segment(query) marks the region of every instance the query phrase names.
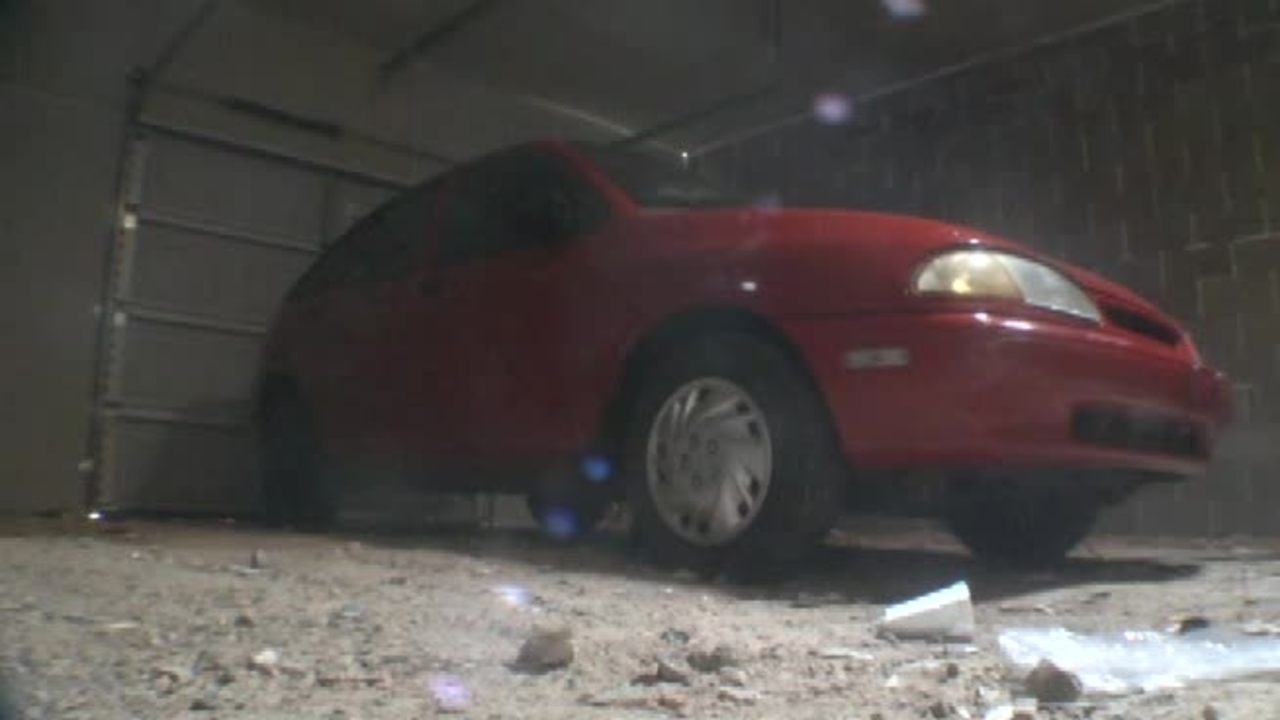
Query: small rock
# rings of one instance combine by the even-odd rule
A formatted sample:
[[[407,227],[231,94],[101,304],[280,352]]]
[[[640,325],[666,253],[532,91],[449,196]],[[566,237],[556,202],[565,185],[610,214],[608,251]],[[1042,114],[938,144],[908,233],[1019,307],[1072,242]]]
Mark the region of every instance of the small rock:
[[[940,720],[950,717],[955,714],[955,708],[950,704],[939,700],[930,705],[928,709],[930,717]]]
[[[275,675],[280,661],[280,655],[278,651],[269,648],[260,651],[252,655],[249,664],[250,668],[262,673],[270,675]]]
[[[153,669],[151,674],[153,679],[159,681],[166,682],[171,686],[176,686],[185,684],[191,680],[190,674],[181,668],[170,666],[160,666]]]
[[[1201,716],[1203,720],[1220,720],[1220,715],[1216,708],[1211,705],[1206,705],[1202,710]]]
[[[691,683],[689,673],[672,663],[664,660],[659,660],[654,671],[640,675],[633,680],[633,684],[640,685],[674,684],[687,685]]]
[[[958,678],[960,674],[960,668],[955,662],[950,662],[945,665],[943,676],[944,681],[949,681]]]
[[[536,630],[523,644],[514,663],[515,668],[522,671],[539,673],[566,667],[572,663],[575,654],[572,642],[572,631],[568,628]]]
[[[259,548],[253,550],[250,556],[248,567],[255,570],[261,570],[269,567],[269,560],[266,551]]]
[[[823,648],[815,652],[816,656],[822,659],[833,660],[848,660],[869,661],[874,659],[874,656],[869,653],[851,648],[837,647]]]
[[[747,673],[740,668],[732,667],[722,669],[719,673],[718,680],[722,685],[734,687],[745,687],[749,679]]]
[[[676,629],[667,629],[662,632],[660,637],[663,641],[674,644],[682,645],[687,644],[690,640],[690,634],[684,631]]]
[[[256,622],[252,616],[247,613],[242,612],[237,615],[233,622],[233,625],[238,628],[251,628],[255,626]]]
[[[1076,675],[1063,670],[1048,660],[1042,660],[1026,677],[1025,684],[1029,693],[1040,702],[1053,704],[1074,702],[1082,695],[1082,683]]]
[[[761,694],[757,691],[727,687],[725,688],[720,688],[717,694],[717,699],[721,701],[730,702],[741,705],[754,705],[759,702],[761,698]]]
[[[655,676],[659,682],[666,683],[682,684],[687,685],[690,681],[689,673],[670,662],[660,660],[657,664]]]
[[[217,709],[217,705],[212,698],[201,696],[193,699],[189,706],[190,711],[211,711]]]
[[[346,604],[333,613],[330,619],[331,626],[345,622],[357,622],[363,619],[364,615],[364,611],[360,606],[353,604]]]
[[[408,584],[408,578],[405,576],[400,576],[398,575],[390,577],[387,581],[387,584],[395,586],[404,586]]]
[[[690,653],[687,658],[688,665],[696,671],[704,673],[715,673],[725,668],[740,665],[741,660],[732,648],[724,644],[720,644],[710,651],[698,650]]]
[[[1197,615],[1174,617],[1171,624],[1167,629],[1167,632],[1180,635],[1207,629],[1211,626],[1211,622],[1207,618]]]

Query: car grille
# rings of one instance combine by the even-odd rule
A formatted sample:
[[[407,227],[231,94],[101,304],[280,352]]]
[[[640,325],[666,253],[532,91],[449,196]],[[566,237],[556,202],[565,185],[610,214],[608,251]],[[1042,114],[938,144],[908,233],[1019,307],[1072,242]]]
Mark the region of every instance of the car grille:
[[[1198,424],[1179,419],[1140,414],[1119,407],[1091,406],[1077,409],[1073,414],[1072,433],[1074,440],[1103,447],[1143,453],[1202,459],[1208,456],[1201,428]]]
[[[1182,333],[1175,327],[1140,311],[1105,302],[1102,307],[1105,317],[1109,323],[1128,332],[1142,336],[1170,346],[1175,346],[1182,340]]]

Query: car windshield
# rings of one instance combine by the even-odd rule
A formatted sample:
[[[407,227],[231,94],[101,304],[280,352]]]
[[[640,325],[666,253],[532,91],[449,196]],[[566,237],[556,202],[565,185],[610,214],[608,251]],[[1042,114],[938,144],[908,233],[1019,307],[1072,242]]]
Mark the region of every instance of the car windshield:
[[[665,157],[657,153],[634,149],[593,147],[588,146],[581,148],[610,179],[618,185],[642,208],[709,208],[742,206],[749,204],[744,198],[692,169],[679,159]]]

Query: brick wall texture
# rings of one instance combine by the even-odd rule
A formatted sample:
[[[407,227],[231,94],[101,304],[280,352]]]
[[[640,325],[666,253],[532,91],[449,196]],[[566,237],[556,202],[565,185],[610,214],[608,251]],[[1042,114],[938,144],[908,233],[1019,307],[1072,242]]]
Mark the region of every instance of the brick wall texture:
[[[700,159],[743,189],[789,202],[880,209],[958,221],[1016,239],[1127,284],[1188,324],[1206,356],[1234,378],[1242,422],[1226,442],[1210,477],[1174,488],[1154,489],[1107,519],[1109,529],[1150,534],[1280,534],[1280,28],[1280,0],[1187,0],[1128,20],[857,103],[848,122],[828,125],[813,119],[783,126],[718,148]]]

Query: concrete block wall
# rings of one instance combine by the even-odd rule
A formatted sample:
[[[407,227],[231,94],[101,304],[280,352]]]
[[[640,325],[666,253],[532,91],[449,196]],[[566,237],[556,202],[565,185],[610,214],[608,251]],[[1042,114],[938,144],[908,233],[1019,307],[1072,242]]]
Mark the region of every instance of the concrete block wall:
[[[1243,421],[1226,440],[1213,474],[1201,482],[1155,491],[1112,515],[1108,528],[1154,534],[1280,533],[1280,3],[1276,0],[1182,0],[1146,13],[877,96],[855,100],[850,120],[831,125],[813,118],[781,126],[720,146],[699,159],[746,190],[794,203],[860,207],[932,216],[976,226],[1022,241],[1127,284],[1190,325],[1205,356],[1234,376]]]

